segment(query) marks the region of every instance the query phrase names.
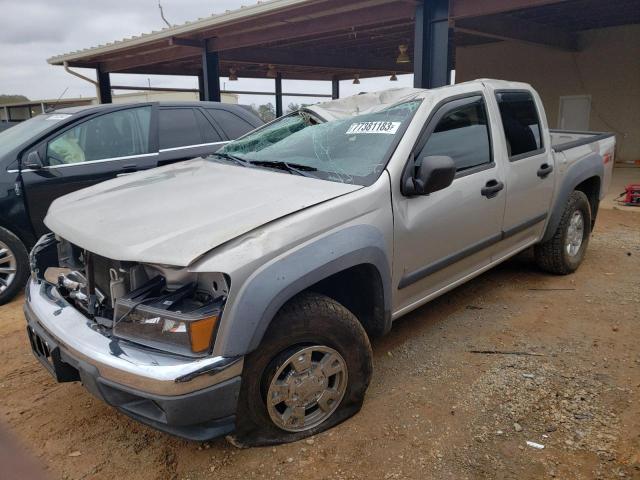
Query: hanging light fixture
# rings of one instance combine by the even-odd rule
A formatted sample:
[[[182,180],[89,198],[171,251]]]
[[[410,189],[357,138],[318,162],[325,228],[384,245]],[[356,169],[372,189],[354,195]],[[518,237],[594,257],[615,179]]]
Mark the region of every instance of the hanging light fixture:
[[[236,69],[232,67],[232,68],[229,69],[229,78],[228,76],[229,81],[238,81],[238,78]]]
[[[267,72],[266,74],[267,78],[276,78],[277,76],[276,66],[272,64],[270,64],[269,63]]]
[[[408,47],[406,44],[402,44],[398,46],[399,54],[396,60],[396,63],[401,64],[410,63],[411,61],[410,57],[408,53]]]
[[[360,84],[359,75],[360,74],[354,74],[354,79],[352,83],[355,84]]]
[[[398,81],[398,77],[397,79],[396,73],[393,73],[389,80],[392,81]]]

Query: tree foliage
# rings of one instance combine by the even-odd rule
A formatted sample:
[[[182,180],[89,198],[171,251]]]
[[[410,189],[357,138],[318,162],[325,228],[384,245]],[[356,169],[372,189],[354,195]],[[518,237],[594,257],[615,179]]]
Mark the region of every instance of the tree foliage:
[[[0,94],[0,105],[5,104],[7,104],[19,102],[28,102],[29,100],[26,96],[20,95],[14,95]]]

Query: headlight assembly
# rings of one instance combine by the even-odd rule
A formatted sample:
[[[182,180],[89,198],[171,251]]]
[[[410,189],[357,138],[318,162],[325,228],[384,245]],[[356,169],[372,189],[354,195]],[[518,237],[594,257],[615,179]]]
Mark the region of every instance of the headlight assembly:
[[[209,352],[217,325],[222,313],[225,297],[215,297],[210,293],[199,290],[195,281],[172,291],[168,291],[164,277],[157,276],[142,286],[116,301],[114,316],[114,335],[147,346],[182,355],[203,355]]]

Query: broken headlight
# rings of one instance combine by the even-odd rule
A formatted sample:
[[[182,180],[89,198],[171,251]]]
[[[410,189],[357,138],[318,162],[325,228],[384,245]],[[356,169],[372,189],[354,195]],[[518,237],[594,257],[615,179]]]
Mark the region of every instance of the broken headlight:
[[[212,293],[200,290],[195,282],[189,283],[173,290],[168,290],[165,279],[161,276],[156,276],[139,288],[116,300],[114,315],[114,326],[113,333],[117,337],[154,348],[182,355],[204,355],[210,351],[215,330],[221,315],[225,300],[224,296],[214,297]]]

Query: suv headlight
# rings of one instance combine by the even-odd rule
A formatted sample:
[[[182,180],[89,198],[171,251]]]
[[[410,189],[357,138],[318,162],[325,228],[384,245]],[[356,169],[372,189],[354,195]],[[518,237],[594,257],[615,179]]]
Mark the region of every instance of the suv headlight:
[[[113,333],[117,337],[154,348],[182,355],[205,355],[210,351],[216,327],[220,318],[226,297],[222,296],[214,297],[211,293],[198,289],[197,283],[193,282],[171,291],[167,290],[165,278],[157,276],[141,287],[116,300]]]

